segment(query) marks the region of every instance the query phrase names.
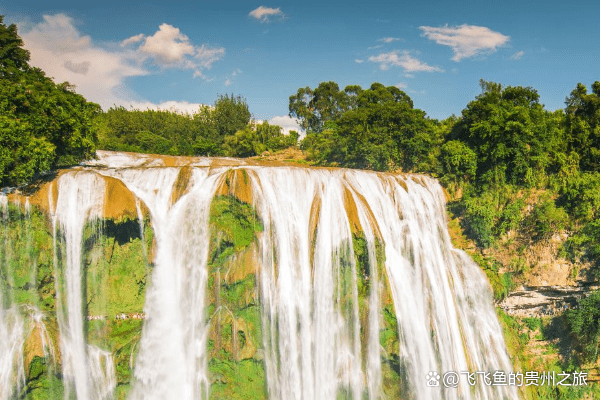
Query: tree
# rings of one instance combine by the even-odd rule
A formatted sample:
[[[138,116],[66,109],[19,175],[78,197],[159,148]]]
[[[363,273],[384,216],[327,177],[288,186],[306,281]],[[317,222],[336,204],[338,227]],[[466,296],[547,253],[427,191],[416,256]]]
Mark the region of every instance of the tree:
[[[506,182],[526,186],[534,186],[554,164],[562,151],[564,153],[564,135],[560,128],[560,122],[553,113],[547,112],[539,101],[539,95],[535,89],[528,87],[504,87],[500,84],[481,80],[482,93],[463,110],[462,118],[453,131],[451,139],[462,141],[477,154],[477,176],[480,182],[486,184],[501,185]]]
[[[568,329],[575,342],[584,362],[595,362],[598,358],[598,353],[600,342],[600,292],[596,291],[591,293],[588,297],[579,300],[576,308],[571,310],[567,310],[565,314]]]
[[[280,126],[274,125],[270,125],[266,120],[260,124],[251,123],[234,134],[226,136],[224,140],[224,151],[225,155],[235,157],[249,157],[261,154],[266,151],[272,152],[280,150],[297,144],[298,134],[294,132],[288,135],[284,135]]]
[[[214,107],[214,119],[218,135],[222,138],[228,135],[232,135],[239,130],[244,128],[250,122],[251,116],[246,100],[240,96],[236,96],[232,95],[220,95],[215,102]]]
[[[308,87],[298,89],[297,94],[289,97],[289,115],[298,119],[302,128],[308,131],[318,132],[322,131],[326,122],[336,120],[346,111],[350,108],[350,93],[354,93],[353,90],[360,90],[359,86],[348,87],[348,93],[340,90],[337,83],[331,81],[327,82],[322,82],[314,90]]]
[[[0,185],[22,185],[40,173],[56,167],[71,165],[92,156],[95,150],[96,137],[92,125],[92,118],[101,111],[100,106],[86,101],[83,97],[75,93],[72,86],[65,82],[57,85],[38,68],[33,68],[28,65],[29,53],[22,48],[23,43],[14,24],[7,27],[0,15],[0,149]]]
[[[592,93],[588,94],[586,86],[580,83],[577,86],[566,100],[566,127],[569,150],[579,153],[580,157],[580,169],[586,171],[600,171],[600,81],[596,81],[592,86]]]
[[[309,88],[299,89],[299,94],[305,95],[304,99],[294,96],[290,97],[290,114],[300,118],[304,115],[304,126],[308,127],[308,133],[301,146],[308,152],[311,160],[321,165],[333,165],[384,171],[401,167],[407,171],[431,171],[438,160],[434,158],[442,138],[434,128],[435,123],[427,118],[424,112],[413,108],[413,103],[409,96],[396,87],[373,83],[369,88],[364,90],[358,85],[347,86],[342,93],[334,82],[325,82],[313,91]],[[312,97],[305,97],[308,92]]]
[[[4,23],[4,16],[0,15],[0,78],[9,78],[14,77],[17,73],[29,69],[28,63],[30,59],[30,55],[28,51],[23,48],[23,42],[17,33],[17,28],[15,24],[12,24],[7,27]]]
[[[446,181],[455,183],[467,181],[475,177],[477,165],[477,154],[461,141],[453,140],[452,141],[445,142],[441,148],[441,155],[444,172],[444,177]]]

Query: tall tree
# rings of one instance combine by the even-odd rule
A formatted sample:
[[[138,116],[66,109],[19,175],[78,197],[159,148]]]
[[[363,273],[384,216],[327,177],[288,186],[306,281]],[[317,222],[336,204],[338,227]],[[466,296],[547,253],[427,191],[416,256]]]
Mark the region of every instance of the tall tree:
[[[328,82],[322,82],[314,90],[308,87],[298,89],[297,94],[289,97],[289,115],[298,119],[303,129],[315,132],[321,132],[326,122],[338,119],[350,106],[350,95],[344,91],[341,91],[337,83],[330,81]],[[349,92],[355,89],[361,87],[350,87]]]
[[[91,119],[102,110],[97,104],[87,102],[83,97],[75,93],[72,86],[65,82],[57,85],[38,68],[28,66],[29,54],[24,48],[15,25],[6,26],[3,22],[4,18],[0,15],[0,185],[20,185],[25,183],[37,174],[58,166],[71,165],[91,156],[94,152],[96,139],[92,128]]]
[[[577,86],[566,100],[566,126],[569,149],[580,155],[580,169],[587,171],[600,171],[600,81],[597,81],[592,84],[592,93],[588,94],[586,86],[580,83]]]
[[[560,122],[556,116],[545,110],[543,105],[539,103],[539,95],[535,89],[528,87],[503,87],[500,83],[481,81],[482,93],[463,110],[461,121],[456,125],[451,138],[465,142],[477,154],[477,177],[483,183],[500,185],[506,182],[528,186],[536,185],[537,181],[558,157],[558,153],[564,150],[564,136],[560,128]]]
[[[28,63],[30,59],[30,55],[28,51],[23,48],[23,42],[17,33],[17,28],[15,24],[7,26],[4,23],[4,16],[0,15],[0,78],[6,78],[15,77],[19,71],[21,72],[29,68]]]
[[[229,95],[225,94],[218,97],[214,105],[214,118],[217,128],[218,133],[222,137],[235,134],[235,132],[243,128],[250,122],[251,116],[246,100],[240,96]]]
[[[433,128],[434,123],[426,117],[424,112],[413,108],[413,103],[409,96],[396,87],[373,83],[369,88],[364,90],[358,85],[347,86],[342,92],[334,82],[323,82],[313,91],[309,88],[299,89],[298,94],[290,98],[290,114],[301,118],[301,111],[305,116],[304,122],[308,129],[308,134],[302,145],[313,161],[320,164],[379,170],[401,168],[408,171],[431,171],[432,163],[440,163],[430,156],[436,152],[435,147],[439,147],[441,138]],[[302,100],[298,95],[312,93],[312,98]]]

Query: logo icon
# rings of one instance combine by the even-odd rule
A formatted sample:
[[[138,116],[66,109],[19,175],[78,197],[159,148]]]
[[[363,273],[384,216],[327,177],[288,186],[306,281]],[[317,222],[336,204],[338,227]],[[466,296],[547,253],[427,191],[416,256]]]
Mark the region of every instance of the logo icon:
[[[458,386],[459,380],[459,375],[455,372],[448,372],[444,374],[443,379],[444,386],[447,388],[455,388]]]
[[[426,383],[428,387],[439,387],[440,385],[440,376],[437,372],[431,371],[426,376]]]

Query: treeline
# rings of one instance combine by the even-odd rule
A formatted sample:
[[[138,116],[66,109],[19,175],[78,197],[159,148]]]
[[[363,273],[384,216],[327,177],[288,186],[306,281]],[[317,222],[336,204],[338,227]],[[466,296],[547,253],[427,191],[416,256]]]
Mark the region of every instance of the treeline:
[[[21,186],[54,169],[74,165],[93,156],[96,149],[100,149],[189,156],[196,155],[248,157],[297,145],[298,134],[292,131],[287,135],[283,134],[281,127],[264,122],[258,123],[252,119],[246,102],[241,96],[227,95],[219,96],[213,106],[203,106],[194,114],[183,114],[166,110],[128,110],[122,107],[114,107],[103,113],[99,105],[89,102],[74,92],[74,87],[68,83],[56,84],[39,69],[29,66],[30,54],[23,47],[23,42],[19,36],[15,25],[6,26],[3,22],[4,17],[0,15],[0,186]]]
[[[94,103],[88,102],[81,96],[75,93],[68,83],[56,84],[39,69],[29,66],[30,53],[22,48],[23,43],[14,24],[7,26],[3,23],[4,16],[0,15],[0,186],[24,184],[41,173],[58,167],[75,164],[94,155],[96,139],[92,127],[92,119],[101,112],[100,106]]]
[[[455,200],[450,203],[451,210],[461,218],[464,231],[483,249],[498,245],[511,232],[521,238],[523,246],[550,239],[557,233],[566,232],[568,237],[561,250],[562,254],[576,263],[591,262],[594,279],[600,278],[600,82],[593,83],[591,94],[581,82],[566,99],[566,108],[550,112],[541,104],[537,91],[531,87],[507,86],[481,80],[482,92],[465,107],[460,116],[440,121],[428,118],[422,110],[415,109],[409,96],[397,88],[376,83],[366,90],[354,85],[341,90],[335,82],[323,82],[316,88],[301,88],[290,99],[289,107],[290,115],[299,118],[308,135],[300,144],[313,163],[319,165],[370,169],[382,171],[398,170],[431,174],[438,177]],[[584,360],[597,360],[600,346],[600,295],[595,295],[581,303],[581,307],[567,313],[566,321]],[[524,272],[518,259],[512,269],[515,274]],[[504,278],[493,265],[496,280]]]
[[[291,131],[289,135],[283,134],[281,127],[264,122],[258,123],[252,120],[246,101],[241,96],[220,95],[212,106],[201,106],[197,112],[192,114],[183,114],[167,110],[128,110],[123,107],[112,108],[96,117],[95,122],[99,143],[97,148],[109,150],[188,156],[220,156],[247,157],[261,154],[266,151],[275,151],[297,144],[298,134]]]

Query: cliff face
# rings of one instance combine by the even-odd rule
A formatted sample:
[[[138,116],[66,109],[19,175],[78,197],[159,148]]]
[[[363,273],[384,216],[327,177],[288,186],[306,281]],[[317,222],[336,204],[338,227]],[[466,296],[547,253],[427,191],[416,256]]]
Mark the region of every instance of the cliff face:
[[[67,171],[27,192],[2,197],[1,301],[0,335],[10,348],[3,352],[0,397],[97,399],[208,398],[212,399],[313,398],[443,398],[443,391],[420,384],[427,371],[511,369],[487,284],[481,272],[466,255],[453,249],[446,229],[442,189],[431,179],[419,176],[401,176],[342,170],[252,166],[236,160],[170,158],[105,152],[93,165]],[[486,395],[486,386],[471,393],[467,398]],[[515,389],[505,388],[504,395],[515,397]]]
[[[3,246],[0,252],[2,285],[3,313],[5,328],[16,329],[6,314],[13,313],[20,316],[25,341],[22,352],[23,367],[17,369],[18,380],[14,395],[22,393],[33,399],[54,399],[63,397],[63,355],[59,319],[69,317],[64,294],[67,279],[64,275],[66,248],[59,235],[53,235],[52,221],[48,214],[34,205],[27,210],[11,205],[4,211],[1,235]],[[145,235],[141,234],[141,226],[137,220],[125,219],[119,220],[104,219],[86,223],[82,237],[82,294],[81,311],[84,339],[89,345],[112,353],[111,367],[115,370],[115,382],[109,382],[108,386],[120,393],[126,390],[131,378],[131,362],[135,357],[145,315],[143,310],[146,288],[151,278],[151,265],[148,261],[148,250],[152,249],[152,232],[146,220],[143,225]],[[5,360],[8,374],[11,362],[21,363],[18,348],[11,359]],[[102,369],[109,368],[108,364],[98,366]]]

